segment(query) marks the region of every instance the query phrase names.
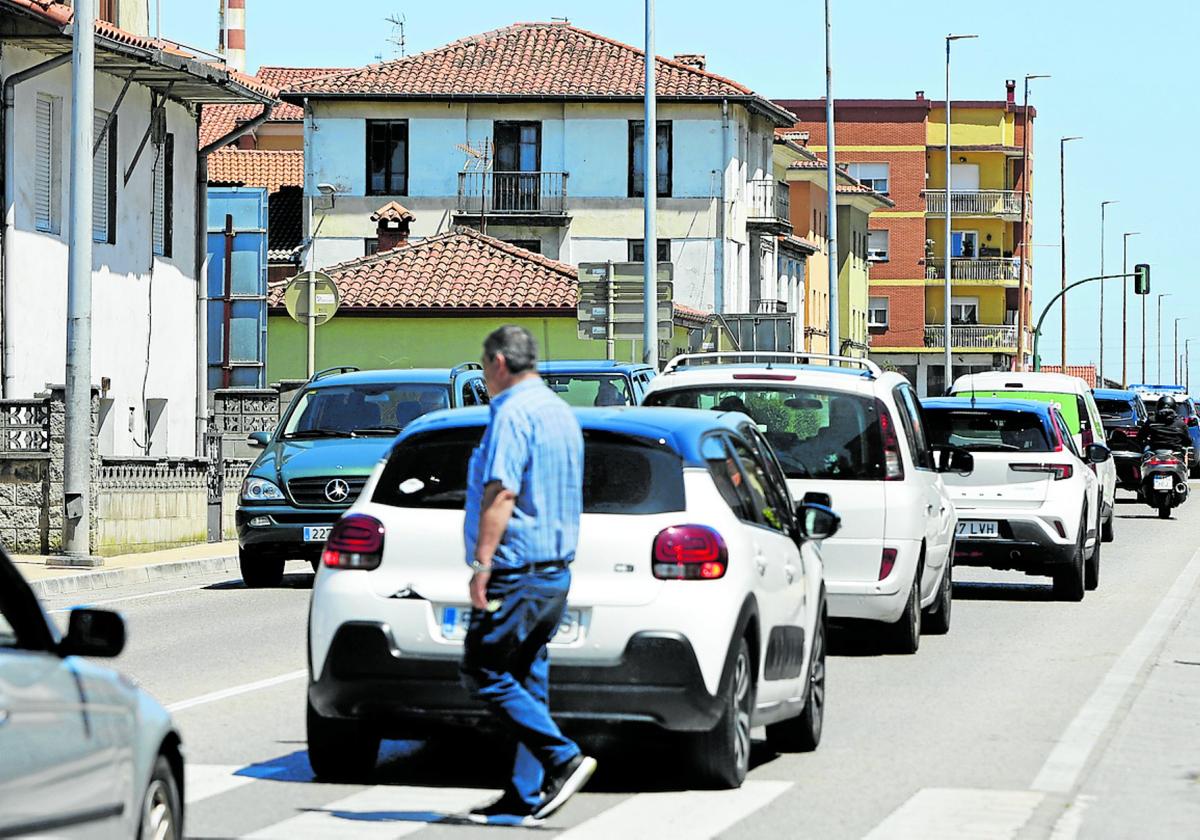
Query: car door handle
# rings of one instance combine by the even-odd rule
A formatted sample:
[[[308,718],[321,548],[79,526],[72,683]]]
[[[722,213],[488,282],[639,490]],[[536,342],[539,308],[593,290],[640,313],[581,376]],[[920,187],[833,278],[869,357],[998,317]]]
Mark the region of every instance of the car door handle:
[[[784,568],[786,578],[788,583],[790,584],[794,583],[796,575],[796,568],[790,564],[786,564]]]
[[[756,555],[755,560],[755,564],[758,572],[761,576],[765,575],[767,568],[767,563],[762,555]]]

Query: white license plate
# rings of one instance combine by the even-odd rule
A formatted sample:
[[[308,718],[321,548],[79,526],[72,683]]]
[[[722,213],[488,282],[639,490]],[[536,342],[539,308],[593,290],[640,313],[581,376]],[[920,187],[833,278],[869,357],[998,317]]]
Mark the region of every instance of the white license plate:
[[[1153,489],[1158,490],[1171,490],[1173,487],[1173,481],[1171,476],[1155,476],[1153,479]]]
[[[462,641],[465,637],[469,626],[472,609],[466,606],[444,606],[440,608],[440,627],[442,638],[452,641]],[[550,642],[554,644],[570,644],[578,640],[580,633],[580,624],[581,614],[579,610],[566,610],[556,634]]]
[[[303,528],[303,540],[306,542],[324,542],[328,539],[332,526],[307,526]]]
[[[989,538],[995,538],[999,537],[998,522],[993,521],[962,520],[957,523],[956,532],[957,537],[970,539]]]

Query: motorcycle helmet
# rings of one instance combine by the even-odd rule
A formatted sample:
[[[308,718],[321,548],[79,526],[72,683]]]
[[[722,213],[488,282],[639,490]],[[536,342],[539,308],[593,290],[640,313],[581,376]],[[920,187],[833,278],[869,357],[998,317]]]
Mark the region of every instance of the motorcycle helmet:
[[[1160,412],[1166,409],[1177,412],[1178,403],[1176,399],[1168,394],[1160,397],[1156,405],[1156,411]]]

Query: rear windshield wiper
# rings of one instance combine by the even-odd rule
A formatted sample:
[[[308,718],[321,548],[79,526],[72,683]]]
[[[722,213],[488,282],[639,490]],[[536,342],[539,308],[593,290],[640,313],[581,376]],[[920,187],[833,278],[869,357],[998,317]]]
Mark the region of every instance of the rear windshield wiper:
[[[360,428],[353,430],[352,435],[357,436],[384,435],[393,435],[398,433],[402,430],[400,427],[392,425],[379,425]]]
[[[313,428],[296,431],[285,435],[286,439],[328,437],[347,437],[352,434],[345,430],[322,428]]]

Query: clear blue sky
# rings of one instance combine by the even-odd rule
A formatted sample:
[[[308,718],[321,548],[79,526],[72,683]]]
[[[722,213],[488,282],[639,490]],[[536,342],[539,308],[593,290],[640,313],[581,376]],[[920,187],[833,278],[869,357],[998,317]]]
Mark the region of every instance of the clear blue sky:
[[[1154,291],[1173,294],[1163,302],[1164,380],[1169,379],[1173,319],[1181,316],[1180,339],[1200,335],[1200,299],[1193,280],[1197,258],[1181,247],[1197,233],[1187,220],[1194,187],[1187,168],[1200,127],[1195,103],[1198,5],[1188,0],[1152,0],[1138,4],[1108,0],[1010,0],[994,3],[935,0],[834,0],[835,98],[911,97],[918,88],[937,98],[944,92],[943,36],[950,31],[976,33],[982,38],[956,44],[953,98],[1003,98],[1005,78],[1021,79],[1026,73],[1051,73],[1053,78],[1033,82],[1031,101],[1038,109],[1035,152],[1035,309],[1039,310],[1060,283],[1059,246],[1058,137],[1077,134],[1086,138],[1067,145],[1067,229],[1069,278],[1099,273],[1099,202],[1110,198],[1121,202],[1108,208],[1107,269],[1120,266],[1122,231],[1142,231],[1130,241],[1130,261],[1152,262]],[[517,21],[566,17],[578,25],[630,43],[641,43],[643,4],[637,0],[514,0],[510,2],[387,0],[332,3],[321,0],[247,0],[248,64],[356,66],[396,56],[387,15],[404,15],[409,54]],[[765,0],[745,5],[687,0],[657,0],[657,53],[704,52],[710,69],[776,98],[823,96],[823,4],[822,0]],[[208,49],[215,48],[218,0],[164,0],[163,35]],[[1070,295],[1067,360],[1073,364],[1095,362],[1098,356],[1097,291],[1094,284]],[[1118,281],[1111,281],[1106,298],[1105,373],[1120,376],[1121,330]],[[1140,300],[1131,297],[1130,379],[1139,381],[1141,361]],[[1051,314],[1043,343],[1043,361],[1058,362],[1058,316]],[[1155,296],[1148,305],[1148,377],[1155,382]],[[1194,368],[1200,378],[1200,339]]]

